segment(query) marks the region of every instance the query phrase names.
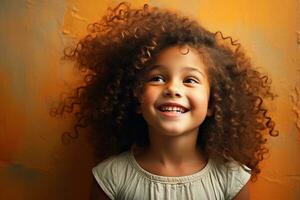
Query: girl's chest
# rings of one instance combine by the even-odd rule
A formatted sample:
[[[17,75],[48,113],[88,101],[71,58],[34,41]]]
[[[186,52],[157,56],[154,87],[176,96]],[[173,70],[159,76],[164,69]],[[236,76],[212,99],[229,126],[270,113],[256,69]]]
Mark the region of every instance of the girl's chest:
[[[222,200],[226,199],[224,193],[225,195],[224,187],[216,183],[198,181],[173,184],[175,183],[166,183],[155,181],[150,180],[146,178],[139,178],[134,179],[130,180],[126,185],[125,183],[119,192],[117,199],[124,200],[130,199],[135,200],[181,200],[186,200],[184,199],[193,200],[200,200],[204,199],[217,200]]]

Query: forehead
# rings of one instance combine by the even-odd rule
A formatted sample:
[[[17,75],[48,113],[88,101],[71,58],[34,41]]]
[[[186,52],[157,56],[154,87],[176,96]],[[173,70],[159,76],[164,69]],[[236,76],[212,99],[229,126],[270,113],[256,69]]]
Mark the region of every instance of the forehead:
[[[192,68],[200,70],[198,71],[206,72],[207,68],[203,61],[203,56],[199,51],[192,47],[186,45],[184,46],[173,46],[166,48],[161,51],[155,56],[153,64],[151,65],[150,70],[162,66],[169,68],[168,67],[172,68],[172,70],[181,69],[185,69]]]

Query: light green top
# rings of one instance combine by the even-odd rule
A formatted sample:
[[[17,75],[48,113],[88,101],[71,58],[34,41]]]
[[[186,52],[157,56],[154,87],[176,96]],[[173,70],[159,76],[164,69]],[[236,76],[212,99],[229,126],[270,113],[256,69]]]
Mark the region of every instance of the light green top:
[[[105,160],[92,169],[93,175],[103,190],[111,199],[124,200],[200,200],[215,200],[232,199],[248,181],[251,175],[241,166],[234,162],[230,163],[231,166],[219,165],[214,160],[210,159],[204,168],[200,171],[191,175],[176,177],[170,177],[155,175],[143,169],[136,161],[131,151],[128,151],[116,156],[111,157]],[[248,170],[250,169],[244,166]]]

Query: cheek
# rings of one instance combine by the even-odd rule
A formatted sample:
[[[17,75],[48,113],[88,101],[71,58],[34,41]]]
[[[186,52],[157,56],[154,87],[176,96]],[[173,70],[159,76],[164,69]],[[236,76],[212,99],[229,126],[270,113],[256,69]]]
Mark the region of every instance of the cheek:
[[[190,95],[191,106],[197,109],[207,109],[208,105],[209,98],[209,94],[204,92],[195,92]]]
[[[159,96],[159,91],[156,89],[152,87],[145,87],[140,99],[142,107],[143,106],[147,106],[151,104],[154,104],[157,99]]]

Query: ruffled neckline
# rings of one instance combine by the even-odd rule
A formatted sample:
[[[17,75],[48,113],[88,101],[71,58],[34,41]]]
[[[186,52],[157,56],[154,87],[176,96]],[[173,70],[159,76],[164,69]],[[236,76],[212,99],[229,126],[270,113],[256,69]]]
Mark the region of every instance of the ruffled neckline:
[[[149,172],[141,167],[136,160],[134,156],[134,154],[132,150],[131,149],[128,153],[129,160],[132,165],[139,173],[143,175],[147,178],[153,181],[162,182],[160,183],[178,184],[183,183],[196,181],[202,178],[206,174],[210,171],[212,163],[212,161],[213,160],[209,159],[208,160],[204,168],[203,168],[199,171],[193,174],[184,176],[163,176],[154,174]]]

